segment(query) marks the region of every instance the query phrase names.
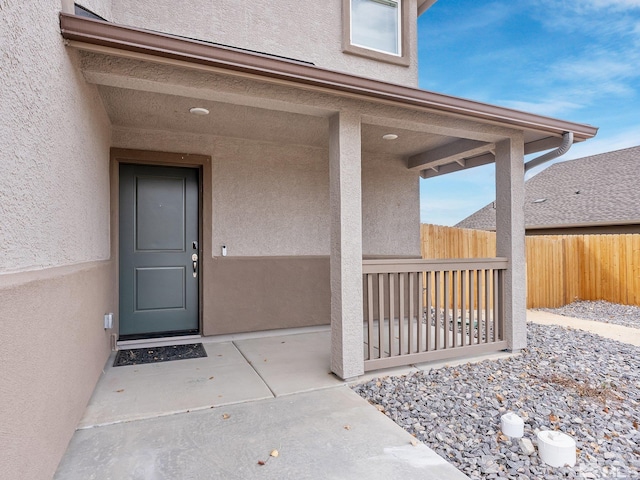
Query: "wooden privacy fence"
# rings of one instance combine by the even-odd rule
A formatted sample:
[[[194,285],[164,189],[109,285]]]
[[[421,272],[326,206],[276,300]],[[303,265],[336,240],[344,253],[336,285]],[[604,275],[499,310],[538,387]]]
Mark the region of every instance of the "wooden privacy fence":
[[[527,308],[558,307],[579,300],[605,300],[609,302],[640,306],[640,234],[610,235],[529,236],[525,237],[527,265]],[[495,257],[496,233],[423,224],[421,228],[422,257],[428,259]]]

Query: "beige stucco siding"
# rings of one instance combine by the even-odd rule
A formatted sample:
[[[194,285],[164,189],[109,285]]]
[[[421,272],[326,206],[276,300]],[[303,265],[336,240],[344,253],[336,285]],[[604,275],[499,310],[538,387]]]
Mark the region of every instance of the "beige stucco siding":
[[[213,200],[212,257],[221,256],[221,245],[226,245],[229,257],[294,256],[329,256],[330,236],[328,149],[294,145],[286,145],[210,136],[127,129],[116,127],[113,133],[113,147],[205,154],[212,157],[212,194]],[[363,255],[420,256],[418,175],[407,170],[402,158],[365,152],[362,157],[363,225]]]
[[[417,175],[406,168],[406,160],[399,157],[368,153],[364,153],[362,160],[362,238],[364,256],[406,256],[421,257],[420,244],[419,179]]]
[[[410,14],[409,31],[411,49],[411,64],[409,68],[342,53],[342,0],[285,0],[281,1],[263,0],[220,0],[213,2],[206,0],[195,0],[183,5],[173,0],[138,1],[114,0],[112,5],[113,20],[117,23],[160,31],[310,62],[321,67],[410,86],[417,86],[417,58],[416,45],[417,19],[415,0],[406,0]]]
[[[0,274],[105,259],[109,257],[109,232],[108,219],[109,205],[108,150],[110,139],[109,122],[95,87],[86,83],[80,74],[77,65],[77,52],[65,48],[59,32],[59,2],[28,2],[10,1],[0,15],[0,57],[2,61],[0,72],[0,150],[2,154],[0,165],[0,216],[2,223],[0,230]]]
[[[38,479],[51,478],[83,412],[109,352],[108,334],[103,328],[103,315],[114,308],[113,281],[109,237],[109,158],[110,128],[108,119],[95,87],[86,83],[79,71],[76,52],[66,48],[60,34],[58,15],[62,2],[8,0],[0,8],[0,152],[0,334],[3,344],[0,354],[1,373],[0,390],[0,462],[3,478]]]
[[[213,214],[214,218],[213,239],[214,256],[220,254],[220,246],[226,244],[230,256],[329,255],[328,170],[327,152],[322,149],[297,146],[283,146],[234,140],[221,140],[216,145],[213,161]]]
[[[0,334],[3,344],[0,354],[2,369],[0,385],[0,460],[3,478],[34,480],[51,478],[81,417],[109,353],[108,332],[103,329],[102,316],[113,307],[113,265],[107,261],[0,276]]]

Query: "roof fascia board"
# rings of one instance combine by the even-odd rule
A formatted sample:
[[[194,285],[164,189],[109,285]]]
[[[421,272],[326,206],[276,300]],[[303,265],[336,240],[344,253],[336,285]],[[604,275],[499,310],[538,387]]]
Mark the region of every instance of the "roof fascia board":
[[[418,2],[418,6],[417,15],[419,16],[426,12],[429,8],[435,4],[437,0],[423,0]]]
[[[61,35],[67,40],[113,48],[117,50],[134,52],[216,67],[235,72],[257,75],[263,78],[286,81],[305,86],[325,88],[337,92],[353,94],[371,99],[388,101],[405,106],[419,107],[517,128],[546,132],[557,136],[572,130],[577,141],[585,140],[596,135],[597,127],[560,120],[433,92],[393,84],[285,60],[272,58],[255,53],[243,52],[204,42],[136,28],[123,26],[68,14],[60,13]]]

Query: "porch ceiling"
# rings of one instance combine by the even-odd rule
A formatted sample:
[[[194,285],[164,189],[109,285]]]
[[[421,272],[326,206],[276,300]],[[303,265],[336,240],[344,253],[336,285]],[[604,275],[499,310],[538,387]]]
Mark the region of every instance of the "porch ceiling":
[[[97,85],[109,118],[114,126],[135,129],[143,129],[229,137],[286,144],[293,144],[324,148],[328,145],[328,121],[326,116],[310,115],[230,103],[103,85]],[[362,151],[388,154],[407,158],[409,168],[413,158],[421,155],[435,157],[443,150],[452,150],[463,141],[458,137],[441,135],[394,126],[367,123],[365,118],[362,125]],[[196,106],[208,108],[210,115],[200,116],[189,113],[189,109]],[[453,155],[434,162],[441,166],[456,163]],[[525,132],[525,144],[539,138],[532,132]],[[383,136],[390,133],[398,135],[396,140],[384,140]],[[466,154],[472,150],[465,150],[457,157],[472,157]],[[478,148],[487,152],[493,147],[488,142],[485,148]]]
[[[124,128],[157,130],[229,137],[277,143],[304,145],[321,148],[328,147],[328,117],[281,111],[160,93],[100,85],[98,89],[109,117],[113,125]],[[450,143],[457,138],[397,128],[362,123],[362,149],[366,152],[376,152],[405,157]],[[189,113],[189,109],[196,106],[208,108],[210,115],[200,116]],[[397,140],[389,141],[382,138],[387,133],[399,135]]]

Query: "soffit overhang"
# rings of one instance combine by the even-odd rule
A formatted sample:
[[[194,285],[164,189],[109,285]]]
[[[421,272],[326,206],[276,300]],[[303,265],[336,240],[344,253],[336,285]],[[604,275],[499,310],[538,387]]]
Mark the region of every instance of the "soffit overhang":
[[[583,141],[596,135],[597,128],[589,125],[566,121],[437,93],[389,83],[259,54],[240,51],[200,41],[61,13],[60,18],[62,36],[67,40],[119,50],[149,55],[208,66],[280,83],[287,82],[303,88],[320,89],[337,94],[359,97],[368,100],[444,113],[524,131],[529,130],[541,133],[540,138],[547,136],[561,137],[564,132],[573,131],[575,141]]]

